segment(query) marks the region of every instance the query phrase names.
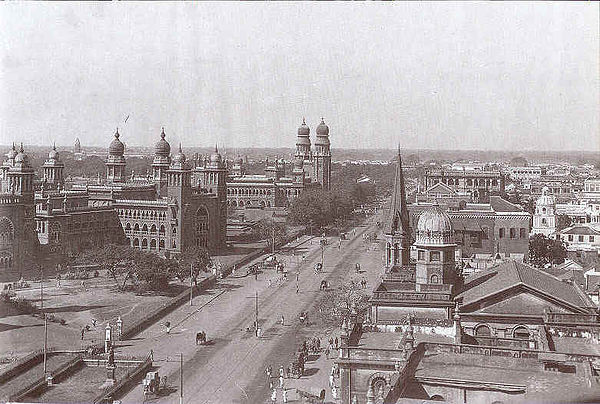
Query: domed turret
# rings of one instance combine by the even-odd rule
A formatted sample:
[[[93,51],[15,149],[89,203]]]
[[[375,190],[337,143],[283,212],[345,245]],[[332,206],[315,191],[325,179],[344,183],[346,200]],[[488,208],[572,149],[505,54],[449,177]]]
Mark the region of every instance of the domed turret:
[[[56,148],[55,144],[54,143],[52,150],[49,152],[48,157],[49,160],[59,160],[59,154]]]
[[[211,163],[221,163],[222,161],[221,155],[219,154],[217,145],[215,145],[215,149],[213,153],[211,154],[210,159]]]
[[[170,145],[165,139],[165,135],[164,128],[162,128],[162,131],[160,136],[161,138],[155,145],[155,154],[156,156],[165,157],[169,157],[170,153]]]
[[[424,246],[433,245],[443,245],[454,244],[453,229],[452,223],[450,218],[438,205],[434,205],[432,208],[425,211],[419,216],[416,232],[416,245]]]
[[[329,128],[325,123],[323,118],[322,117],[321,123],[317,126],[316,131],[317,137],[325,137],[329,136]]]
[[[537,199],[536,203],[536,207],[547,206],[554,206],[555,204],[555,199],[554,197],[550,192],[549,188],[545,185],[542,189],[542,193],[540,197]]]
[[[16,150],[14,142],[13,142],[11,150],[6,155],[9,160],[14,160],[17,154],[18,154]]]
[[[15,157],[15,163],[20,165],[24,167],[29,166],[29,160],[28,156],[24,151],[23,144],[21,143],[20,149],[18,153]]]
[[[308,137],[310,134],[310,128],[306,125],[305,120],[303,117],[303,121],[301,125],[298,129],[298,137]]]
[[[114,135],[115,139],[110,143],[108,151],[109,155],[118,156],[123,156],[125,147],[123,143],[119,140],[120,135],[117,127],[117,129]]]

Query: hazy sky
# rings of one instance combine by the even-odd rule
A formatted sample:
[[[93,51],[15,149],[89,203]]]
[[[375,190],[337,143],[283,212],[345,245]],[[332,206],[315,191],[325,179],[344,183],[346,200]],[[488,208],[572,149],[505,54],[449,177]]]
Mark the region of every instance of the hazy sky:
[[[12,2],[0,4],[0,144],[21,143],[72,145],[77,136],[84,145],[108,145],[115,127],[119,126],[123,141],[131,145],[154,144],[163,125],[173,147],[180,140],[184,146],[209,146],[216,142],[226,147],[293,147],[301,117],[306,116],[312,136],[321,116],[326,117],[333,148],[392,148],[399,142],[407,148],[523,150],[600,150],[599,3],[588,2],[382,3],[122,3],[68,3]]]

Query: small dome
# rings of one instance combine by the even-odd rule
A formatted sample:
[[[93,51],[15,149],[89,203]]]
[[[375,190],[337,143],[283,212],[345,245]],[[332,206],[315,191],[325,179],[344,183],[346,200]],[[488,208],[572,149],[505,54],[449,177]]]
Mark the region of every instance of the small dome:
[[[317,126],[316,131],[317,136],[326,137],[329,135],[329,127],[324,123],[324,119],[322,117],[321,123]]]
[[[306,125],[305,120],[303,117],[303,121],[301,125],[298,129],[298,136],[309,136],[310,134],[310,128]]]
[[[221,155],[219,154],[217,146],[215,144],[215,149],[213,153],[211,154],[210,158],[210,162],[212,163],[216,163],[220,164],[222,161]]]
[[[19,151],[15,157],[15,163],[23,163],[24,165],[28,163],[28,156],[24,151],[23,145],[21,142],[21,146]]]
[[[454,244],[453,229],[452,223],[450,218],[438,205],[434,205],[431,209],[425,210],[419,217],[416,232],[416,245],[437,245]]]
[[[120,135],[117,128],[115,135],[114,134],[115,139],[110,143],[109,148],[108,150],[110,155],[119,156],[123,156],[125,147],[123,143],[119,140]]]
[[[178,153],[174,155],[172,159],[172,163],[177,164],[184,164],[186,160],[186,156],[185,155],[182,151],[181,144],[179,144],[179,148]]]
[[[168,157],[170,154],[170,145],[165,139],[165,135],[164,128],[162,128],[162,131],[160,136],[161,138],[155,145],[155,155],[157,156],[164,157]]]
[[[538,198],[536,202],[536,206],[554,206],[555,204],[555,199],[553,195],[550,192],[549,188],[545,185],[542,189],[542,195]]]

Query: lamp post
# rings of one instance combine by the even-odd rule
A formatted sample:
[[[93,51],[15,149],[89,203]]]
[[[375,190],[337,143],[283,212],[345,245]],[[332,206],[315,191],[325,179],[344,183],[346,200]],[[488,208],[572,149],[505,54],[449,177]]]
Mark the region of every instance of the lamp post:
[[[190,306],[192,306],[193,292],[193,265],[190,261],[190,302]]]

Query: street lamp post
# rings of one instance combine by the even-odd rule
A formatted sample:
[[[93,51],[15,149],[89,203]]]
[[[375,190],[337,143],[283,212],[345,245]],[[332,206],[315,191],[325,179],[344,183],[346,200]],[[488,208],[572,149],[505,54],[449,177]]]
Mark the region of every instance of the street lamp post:
[[[180,387],[179,404],[183,404],[183,353],[180,353]]]
[[[193,265],[194,264],[190,263],[190,306],[192,306],[193,292]]]
[[[43,353],[44,351],[43,360],[43,370],[45,376],[47,373],[47,318],[45,314],[46,313],[43,313],[44,319],[44,348]]]

